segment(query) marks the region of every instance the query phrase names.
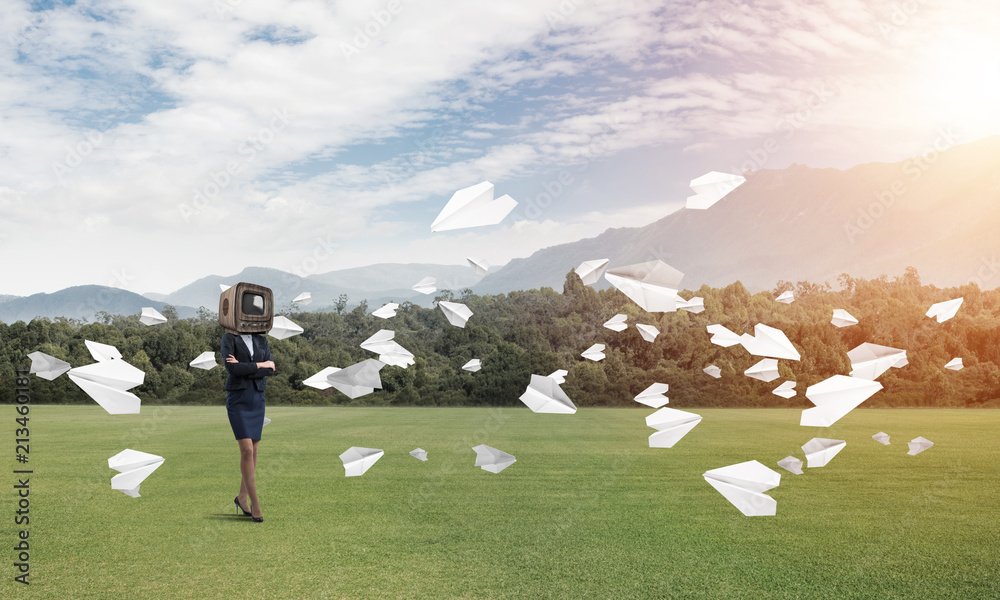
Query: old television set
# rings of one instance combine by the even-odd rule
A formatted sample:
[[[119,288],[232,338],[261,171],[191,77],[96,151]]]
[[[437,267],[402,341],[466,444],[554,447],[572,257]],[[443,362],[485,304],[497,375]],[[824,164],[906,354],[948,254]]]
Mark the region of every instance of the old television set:
[[[220,324],[228,332],[236,334],[265,333],[273,327],[273,294],[270,288],[250,283],[240,282],[230,287],[221,294],[218,314]]]

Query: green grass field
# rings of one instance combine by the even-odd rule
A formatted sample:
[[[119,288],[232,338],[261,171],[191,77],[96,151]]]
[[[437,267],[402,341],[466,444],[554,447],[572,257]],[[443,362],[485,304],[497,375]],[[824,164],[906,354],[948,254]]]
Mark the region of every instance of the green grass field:
[[[651,410],[583,409],[573,416],[532,414],[528,409],[272,408],[262,442],[257,475],[265,523],[234,516],[238,453],[223,407],[144,407],[141,415],[110,416],[98,407],[35,406],[31,413],[31,587],[14,584],[13,406],[2,406],[10,475],[1,495],[3,598],[298,598],[957,598],[1000,598],[1000,518],[996,507],[1000,482],[1000,410],[856,410],[828,430],[798,427],[799,410],[696,410],[705,420],[672,449],[648,449],[644,418]],[[701,478],[705,470],[754,459],[782,473],[781,486],[768,493],[779,503],[777,517],[745,517]],[[138,500],[111,489],[107,459],[127,447],[164,456],[167,461],[142,484]],[[774,464],[814,436],[845,439],[848,446],[826,467],[792,475]],[[386,455],[362,477],[346,478],[338,455],[352,445],[385,449]],[[516,455],[517,462],[498,475],[479,470],[471,447],[482,442]],[[936,444],[921,455],[907,456],[906,442],[920,434]],[[890,433],[893,444],[884,447],[870,439],[878,430]],[[407,454],[418,445],[429,452],[428,463]]]

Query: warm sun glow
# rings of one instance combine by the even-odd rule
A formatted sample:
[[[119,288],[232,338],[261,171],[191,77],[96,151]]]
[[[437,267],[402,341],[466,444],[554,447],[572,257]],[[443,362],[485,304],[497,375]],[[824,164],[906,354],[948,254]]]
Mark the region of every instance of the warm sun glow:
[[[968,140],[1000,133],[1000,42],[977,37],[953,40],[930,49],[927,55],[924,88],[923,93],[930,115],[942,126],[952,126]]]

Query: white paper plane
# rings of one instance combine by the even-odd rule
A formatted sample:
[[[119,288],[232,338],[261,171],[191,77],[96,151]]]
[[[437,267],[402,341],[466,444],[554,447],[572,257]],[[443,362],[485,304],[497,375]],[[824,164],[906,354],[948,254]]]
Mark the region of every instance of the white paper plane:
[[[746,376],[766,382],[770,382],[779,377],[778,364],[778,360],[771,358],[765,358],[749,368],[744,373]]]
[[[755,337],[744,333],[740,338],[740,342],[751,355],[781,359],[800,360],[799,353],[781,330],[758,323],[755,327]]]
[[[427,452],[421,448],[417,448],[408,453],[412,456],[422,461],[426,461],[428,460],[427,456]]]
[[[489,268],[489,264],[483,259],[467,257],[467,261],[477,274],[481,275],[485,275]]]
[[[116,347],[109,345],[91,341],[89,340],[85,340],[85,344],[94,359],[100,362],[118,359],[123,357]]]
[[[796,382],[792,381],[786,381],[772,391],[772,393],[781,397],[788,399],[795,396],[796,394],[795,388]]]
[[[711,171],[691,181],[690,188],[697,193],[693,196],[686,197],[686,209],[704,210],[709,208],[746,181],[745,177],[715,171]]]
[[[610,261],[609,259],[583,261],[579,266],[575,268],[575,271],[585,285],[591,285],[597,283],[607,267]]]
[[[140,318],[140,322],[147,326],[151,326],[168,322],[166,318],[153,307],[143,307]]]
[[[396,316],[396,310],[400,306],[396,303],[390,303],[385,304],[380,308],[376,310],[371,313],[372,315],[383,319],[387,319]]]
[[[332,387],[353,399],[366,395],[382,388],[379,371],[386,364],[374,359],[367,359],[343,369],[332,367],[328,367],[303,381],[303,384],[319,389],[325,389]]]
[[[876,441],[884,445],[890,445],[890,436],[884,432],[880,432],[873,435],[872,438]]]
[[[267,417],[264,417],[262,426],[265,426],[271,423],[271,419]]]
[[[707,471],[703,475],[704,479],[746,516],[772,516],[776,514],[776,501],[762,492],[778,487],[781,475],[757,461],[753,460]]]
[[[68,371],[71,367],[70,363],[61,360],[39,351],[35,351],[27,355],[31,362],[29,373],[50,381],[52,381],[62,374]]]
[[[605,326],[603,327],[620,332],[627,328],[626,321],[628,317],[624,314],[617,314],[602,325]]]
[[[189,363],[189,366],[205,370],[209,370],[217,366],[217,364],[214,351],[205,351]]]
[[[273,318],[272,329],[267,332],[267,334],[279,340],[289,338],[303,333],[304,329],[284,316],[276,315]]]
[[[702,370],[705,372],[705,373],[716,379],[721,378],[721,368],[714,365],[711,365]]]
[[[475,185],[461,189],[454,194],[432,223],[430,231],[435,232],[464,228],[499,224],[518,204],[508,194],[494,199],[494,185],[487,180]]]
[[[86,341],[94,357],[101,356],[98,362],[68,370],[68,375],[71,380],[110,414],[136,414],[140,412],[140,398],[127,391],[143,383],[145,372],[124,361],[115,347]],[[116,355],[120,358],[106,358]]]
[[[560,369],[555,371],[547,376],[557,382],[557,384],[561,384],[565,383],[565,378],[568,374],[568,371]]]
[[[360,348],[379,354],[379,361],[389,365],[398,366],[405,369],[409,365],[415,364],[414,355],[393,340],[395,331],[382,329],[377,332],[360,344]]]
[[[664,407],[646,417],[646,425],[658,430],[648,437],[649,447],[662,448],[671,448],[690,431],[701,422],[703,416],[693,413]]]
[[[908,442],[908,455],[916,455],[933,446],[933,442],[922,437],[918,437]]]
[[[863,343],[847,352],[852,368],[849,376],[863,379],[874,380],[890,368],[899,368],[907,364],[906,351],[900,349],[869,343]]]
[[[599,361],[605,358],[604,350],[605,346],[604,344],[594,344],[582,353],[581,356],[593,361]]]
[[[705,310],[704,303],[704,298],[700,297],[694,297],[688,301],[682,301],[677,303],[677,308],[695,314],[699,314]]]
[[[778,296],[775,300],[780,303],[790,304],[795,301],[794,293],[790,290],[784,292]]]
[[[803,474],[802,461],[793,456],[789,456],[777,462],[778,465],[794,474]]]
[[[292,303],[303,305],[309,305],[312,301],[311,292],[304,292],[296,296],[292,301]]]
[[[411,287],[412,289],[422,294],[430,294],[436,291],[436,279],[433,277],[425,277]]]
[[[333,386],[329,381],[328,376],[341,370],[342,369],[335,367],[326,367],[317,373],[302,381],[303,384],[317,389],[324,390]]]
[[[469,318],[473,316],[473,312],[465,304],[443,301],[439,301],[438,306],[451,324],[460,328],[464,328]]]
[[[635,401],[653,408],[658,408],[668,403],[668,398],[664,395],[669,389],[669,385],[665,383],[654,383],[634,397]]]
[[[712,334],[711,343],[724,347],[729,347],[741,343],[741,337],[720,324],[706,326],[708,333]]]
[[[481,359],[472,359],[463,365],[462,369],[471,372],[478,372],[481,368]]]
[[[844,309],[834,309],[831,323],[839,328],[856,325],[860,322]]]
[[[954,317],[965,299],[961,297],[953,300],[937,303],[932,305],[926,314],[927,317],[936,318],[939,324]]]
[[[221,284],[220,282],[219,287],[222,292],[224,292],[230,288],[231,287],[233,287],[231,285]]]
[[[133,498],[140,497],[139,491],[140,485],[150,474],[162,465],[164,461],[163,457],[130,449],[126,449],[107,460],[109,467],[120,472],[111,479],[111,489],[120,491]]]
[[[846,445],[846,441],[822,438],[813,438],[801,447],[806,456],[808,468],[825,467]]]
[[[478,454],[474,466],[480,466],[484,470],[495,474],[500,472],[517,461],[514,456],[484,444],[471,448]]]
[[[345,469],[345,476],[349,477],[354,476],[361,476],[368,470],[384,455],[384,451],[380,449],[357,447],[352,447],[339,455]]]
[[[805,396],[817,406],[802,411],[800,426],[829,427],[884,387],[879,382],[859,378],[840,375],[835,375],[807,388]]]
[[[575,414],[577,407],[559,386],[554,378],[532,374],[529,385],[519,399],[535,413]]]
[[[959,357],[954,358],[945,365],[945,368],[951,370],[958,371],[964,368],[963,359]]]
[[[654,325],[640,324],[636,324],[636,327],[644,340],[653,343],[660,332]]]
[[[675,312],[678,302],[686,302],[676,293],[684,274],[659,260],[645,262],[607,270],[604,275],[605,279],[646,311],[651,312]]]

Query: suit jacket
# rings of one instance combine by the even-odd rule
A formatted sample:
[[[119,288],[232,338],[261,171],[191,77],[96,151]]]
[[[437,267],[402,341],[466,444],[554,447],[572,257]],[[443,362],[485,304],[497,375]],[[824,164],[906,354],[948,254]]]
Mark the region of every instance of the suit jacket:
[[[221,352],[224,366],[229,374],[224,390],[230,391],[248,388],[252,386],[259,391],[265,391],[267,386],[265,377],[273,375],[274,369],[259,369],[255,363],[273,360],[269,346],[263,334],[251,334],[254,351],[251,355],[241,336],[227,332],[223,334],[221,344]],[[231,354],[240,362],[236,363],[229,363],[224,361]]]

